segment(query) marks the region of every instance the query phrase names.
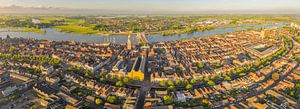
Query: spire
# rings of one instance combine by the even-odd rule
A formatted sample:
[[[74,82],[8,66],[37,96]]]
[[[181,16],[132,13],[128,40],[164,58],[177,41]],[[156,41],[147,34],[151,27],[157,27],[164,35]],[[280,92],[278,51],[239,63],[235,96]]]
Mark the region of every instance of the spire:
[[[132,47],[131,42],[131,32],[132,34],[131,30],[128,34],[127,49],[130,50],[131,50]]]

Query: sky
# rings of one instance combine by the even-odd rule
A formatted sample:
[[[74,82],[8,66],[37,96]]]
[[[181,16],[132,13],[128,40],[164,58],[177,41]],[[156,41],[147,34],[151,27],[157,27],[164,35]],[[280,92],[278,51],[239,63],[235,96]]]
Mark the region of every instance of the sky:
[[[34,8],[31,10],[41,11],[41,8],[49,9],[50,8],[60,8],[66,9],[81,10],[80,12],[84,12],[82,10],[103,10],[100,12],[106,12],[110,11],[115,12],[126,12],[130,13],[139,12],[144,13],[151,12],[155,12],[159,13],[162,12],[169,13],[167,12],[178,13],[182,13],[212,12],[263,12],[294,13],[298,13],[300,9],[300,0],[0,0],[0,7],[3,8],[1,12],[7,8],[11,9],[8,11],[19,11],[11,8]]]

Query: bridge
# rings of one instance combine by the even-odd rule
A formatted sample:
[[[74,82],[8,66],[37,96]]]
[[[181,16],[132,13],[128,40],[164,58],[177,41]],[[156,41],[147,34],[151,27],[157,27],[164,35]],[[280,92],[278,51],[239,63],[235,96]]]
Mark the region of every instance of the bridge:
[[[148,43],[148,40],[145,34],[146,33],[137,33],[137,38],[140,44],[141,43]]]

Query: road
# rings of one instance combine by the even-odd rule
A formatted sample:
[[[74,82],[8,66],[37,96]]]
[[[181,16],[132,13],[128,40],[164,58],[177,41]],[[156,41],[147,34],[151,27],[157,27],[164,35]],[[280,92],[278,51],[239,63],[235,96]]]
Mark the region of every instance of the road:
[[[150,76],[151,76],[150,72],[148,72],[148,56],[149,50],[147,50],[146,55],[146,61],[145,66],[144,79],[141,85],[140,92],[137,98],[137,101],[135,107],[137,109],[142,109],[144,108],[146,93],[151,90],[152,85],[150,80]]]

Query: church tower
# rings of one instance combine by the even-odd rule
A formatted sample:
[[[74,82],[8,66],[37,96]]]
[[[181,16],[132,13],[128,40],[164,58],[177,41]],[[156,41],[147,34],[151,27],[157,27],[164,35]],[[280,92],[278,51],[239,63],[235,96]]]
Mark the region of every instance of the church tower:
[[[265,38],[265,29],[262,29],[260,35],[261,38]]]
[[[129,32],[127,44],[127,49],[130,50],[132,49],[131,36],[131,32]]]

